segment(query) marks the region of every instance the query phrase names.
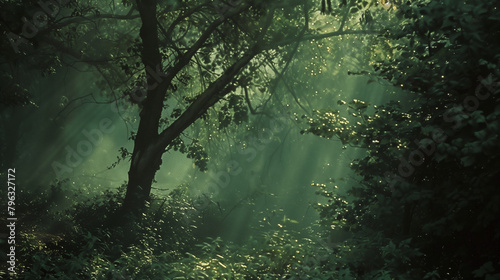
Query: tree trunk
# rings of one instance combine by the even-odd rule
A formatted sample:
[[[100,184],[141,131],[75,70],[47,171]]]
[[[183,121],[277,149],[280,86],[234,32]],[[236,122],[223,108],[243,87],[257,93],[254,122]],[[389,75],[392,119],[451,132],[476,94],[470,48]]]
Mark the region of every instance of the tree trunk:
[[[176,64],[170,67],[162,77],[160,82],[150,75],[147,76],[148,90],[140,115],[140,121],[134,144],[129,172],[129,180],[122,210],[126,214],[138,214],[149,200],[151,187],[156,171],[160,168],[162,156],[168,146],[175,139],[188,127],[204,114],[211,107],[235,88],[231,83],[240,71],[244,67],[251,61],[254,56],[262,50],[262,41],[265,31],[260,36],[260,40],[226,70],[199,95],[180,117],[173,122],[167,129],[159,133],[159,123],[168,88],[175,76],[190,62],[192,58],[216,29],[226,18],[221,17],[210,24],[193,45],[183,54],[179,58]],[[146,69],[157,69],[162,66],[161,56],[159,51],[158,28],[156,17],[156,0],[143,0],[137,2],[142,22],[140,34],[143,46],[142,59]],[[233,16],[244,10],[248,9],[250,5],[244,5],[237,9],[228,12],[227,16]]]
[[[161,164],[161,160],[162,152],[156,152],[152,151],[151,146],[146,143],[140,146],[135,145],[131,166],[128,173],[129,177],[129,182],[128,182],[126,195],[124,201],[123,210],[127,213],[133,213],[135,214],[142,209],[149,200],[150,196],[151,186],[156,172],[159,168]]]
[[[151,113],[146,110],[155,104],[146,102],[141,113],[141,119],[135,141],[129,173],[129,180],[123,208],[127,213],[137,213],[145,204],[149,199],[153,179],[156,172],[159,168],[161,164],[161,158],[166,148],[176,138],[188,127],[203,115],[211,107],[223,97],[231,92],[234,88],[228,85],[240,71],[259,52],[259,48],[255,47],[251,49],[231,66],[201,94],[195,100],[178,119],[174,121],[171,125],[160,134],[157,133],[158,125],[151,126],[151,123],[146,121]]]
[[[161,163],[161,151],[153,151],[152,147],[158,136],[158,129],[166,88],[164,84],[158,85],[152,76],[148,74],[147,79],[147,96],[143,103],[143,107],[140,114],[140,121],[135,140],[129,172],[129,180],[126,194],[123,206],[123,210],[128,213],[137,213],[145,204],[149,200],[149,196],[152,182],[155,174]],[[142,57],[142,61],[146,68],[155,69],[162,65],[161,56],[159,50],[159,45],[156,15],[157,0],[145,0],[136,2],[141,17],[142,23],[140,34],[143,46]]]

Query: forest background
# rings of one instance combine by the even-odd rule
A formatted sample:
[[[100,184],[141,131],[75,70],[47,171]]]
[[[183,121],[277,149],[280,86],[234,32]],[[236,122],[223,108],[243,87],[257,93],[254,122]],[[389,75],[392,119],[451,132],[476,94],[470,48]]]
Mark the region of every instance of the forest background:
[[[1,236],[5,268],[1,273],[15,279],[495,279],[499,278],[499,129],[499,14],[497,1],[277,1],[177,1],[173,0],[103,1],[4,1],[0,1],[1,55],[1,143],[2,219],[9,225],[15,216],[17,226]]]

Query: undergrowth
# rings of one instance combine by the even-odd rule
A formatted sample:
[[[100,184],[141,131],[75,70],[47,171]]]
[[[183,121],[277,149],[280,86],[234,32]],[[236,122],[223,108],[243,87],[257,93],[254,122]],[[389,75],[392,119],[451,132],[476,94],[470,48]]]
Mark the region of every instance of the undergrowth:
[[[211,204],[198,201],[189,197],[186,186],[180,186],[165,197],[154,196],[139,218],[129,220],[124,224],[119,210],[124,196],[124,186],[116,190],[108,190],[83,199],[84,195],[80,191],[70,190],[62,181],[44,191],[19,193],[19,211],[21,224],[18,237],[18,257],[14,279],[220,279],[350,279],[345,270],[339,270],[331,261],[336,248],[319,237],[305,238],[285,228],[265,232],[259,236],[252,237],[243,245],[237,245],[219,238],[203,237],[203,233],[196,230],[203,226],[204,220],[213,220],[214,213]],[[337,275],[347,275],[346,278],[338,278]],[[73,204],[69,201],[80,201]]]

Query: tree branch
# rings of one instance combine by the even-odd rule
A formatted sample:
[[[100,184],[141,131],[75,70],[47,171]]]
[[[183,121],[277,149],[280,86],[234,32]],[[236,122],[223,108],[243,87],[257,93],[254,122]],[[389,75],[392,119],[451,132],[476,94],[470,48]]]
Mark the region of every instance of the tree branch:
[[[256,55],[262,51],[262,41],[269,27],[272,23],[272,19],[275,11],[271,9],[262,25],[262,30],[259,35],[254,46],[248,49],[245,54],[229,67],[224,72],[218,79],[211,83],[205,91],[197,97],[195,101],[187,108],[185,112],[160,134],[154,148],[154,152],[163,152],[171,142],[183,132],[187,128],[204,114],[217,102],[235,88],[231,83],[234,78]],[[222,21],[231,16],[237,14],[242,11],[235,11],[228,14]],[[242,9],[246,9],[249,5],[245,5]]]
[[[147,95],[141,115],[141,123],[139,127],[144,127],[148,132],[146,137],[151,138],[156,137],[158,132],[159,122],[161,115],[164,100],[167,94],[167,89],[170,85],[177,74],[190,62],[193,57],[205,43],[212,34],[227,18],[219,17],[205,30],[194,44],[183,54],[178,58],[176,63],[168,69],[161,80],[160,84],[149,89]],[[143,40],[144,49],[143,56],[147,59],[143,59],[146,69],[159,69],[162,65],[162,61],[159,52],[159,43],[158,39],[156,13],[150,10],[147,14],[142,9],[140,4],[141,17],[143,21],[143,26],[141,29],[141,37],[151,37],[147,42]],[[235,15],[251,7],[248,4],[228,12],[228,16]],[[153,85],[157,82],[151,77],[149,77],[148,85]],[[151,56],[154,52],[154,57]]]
[[[284,40],[276,43],[272,45],[267,46],[266,49],[274,49],[279,46],[285,46],[292,43],[297,42],[311,40],[319,40],[332,37],[344,35],[375,35],[380,34],[384,31],[380,30],[347,30],[345,31],[337,31],[321,34],[310,34],[299,37]]]
[[[253,57],[259,53],[258,46],[251,49],[237,61],[226,70],[217,80],[210,84],[206,90],[196,98],[196,100],[188,107],[184,113],[159,135],[159,139],[156,145],[155,151],[162,151],[183,131],[188,127],[224,96],[234,89],[233,87],[228,85],[244,66],[248,64]]]

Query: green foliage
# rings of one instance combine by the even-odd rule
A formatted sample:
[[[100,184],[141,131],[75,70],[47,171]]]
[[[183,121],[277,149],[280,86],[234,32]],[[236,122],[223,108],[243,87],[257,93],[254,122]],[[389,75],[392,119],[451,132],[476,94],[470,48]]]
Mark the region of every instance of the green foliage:
[[[13,76],[9,74],[3,73],[0,78],[1,78],[3,82],[0,88],[0,105],[7,107],[23,106],[30,104],[36,106],[27,90],[28,89],[23,88],[19,82],[15,80]]]
[[[208,170],[207,166],[209,158],[207,153],[204,147],[196,139],[192,140],[190,144],[186,145],[180,136],[172,141],[172,144],[166,149],[169,150],[173,148],[174,151],[178,151],[184,154],[187,154],[187,158],[190,158],[194,160],[194,165],[198,167],[202,171],[206,171]]]
[[[199,253],[188,253],[187,256],[169,265],[172,271],[168,278],[175,279],[302,279],[350,279],[348,278],[335,278],[343,274],[330,269],[326,264],[330,252],[317,243],[308,238],[300,238],[285,230],[269,231],[259,238],[251,238],[243,245],[234,245],[230,243],[224,243],[218,238],[209,240],[197,245]]]
[[[243,97],[235,94],[230,94],[227,100],[227,103],[223,105],[220,109],[218,113],[219,129],[223,129],[228,127],[234,121],[237,125],[248,121],[248,110]],[[233,112],[231,115],[231,109]]]
[[[374,71],[395,86],[408,90],[407,98],[404,102],[366,108],[364,103],[338,101],[339,108],[318,110],[308,121],[305,132],[328,138],[340,139],[343,144],[365,148],[366,155],[352,162],[351,167],[359,176],[359,184],[350,188],[348,197],[339,196],[332,186],[317,185],[319,194],[326,198],[327,202],[318,206],[322,222],[327,228],[339,227],[353,233],[346,245],[356,249],[346,253],[347,265],[358,279],[466,279],[496,277],[499,267],[500,221],[499,164],[498,124],[500,111],[498,82],[499,78],[500,46],[495,38],[500,30],[498,3],[494,1],[414,1],[398,6],[396,13],[402,24],[380,36],[373,48]]]
[[[116,220],[121,217],[115,215],[121,203],[123,188],[90,197],[65,210],[49,212],[43,221],[34,221],[21,230],[20,262],[18,279],[283,279],[357,279],[353,271],[357,267],[350,264],[356,259],[340,258],[350,252],[367,252],[362,247],[330,242],[312,229],[307,229],[301,234],[287,229],[287,224],[297,222],[284,217],[278,228],[269,230],[256,237],[251,237],[244,243],[239,245],[224,241],[220,238],[194,239],[193,234],[197,227],[210,217],[210,206],[195,208],[196,203],[188,197],[185,187],[179,187],[163,198],[155,196],[138,221],[130,220],[126,226],[117,226]],[[399,258],[399,254],[407,254],[408,242],[404,241],[395,245],[385,240],[383,251],[388,262]],[[61,188],[66,188],[63,182],[46,192],[37,195],[42,198],[37,202],[36,198],[31,206],[52,205],[46,198],[51,197]],[[53,232],[42,224],[55,216],[60,221]],[[375,255],[376,242],[371,247]],[[25,193],[26,197],[35,197],[29,193]],[[65,189],[64,194],[72,193]]]
[[[324,229],[319,236],[315,231],[305,238],[284,228],[269,231],[238,246],[215,238],[202,241],[195,238],[196,228],[208,220],[209,208],[199,207],[182,186],[165,197],[153,196],[140,218],[122,217],[120,211],[124,189],[103,192],[68,206],[70,192],[62,182],[36,194],[20,191],[19,212],[23,222],[19,228],[19,279],[470,279],[474,278],[495,279],[499,274],[500,229],[499,160],[500,109],[498,81],[500,16],[497,1],[427,1],[396,2],[388,12],[399,18],[400,24],[377,37],[371,50],[373,73],[408,92],[407,100],[376,107],[357,99],[348,102],[340,100],[337,107],[317,110],[307,120],[305,132],[329,139],[339,139],[343,144],[363,148],[366,154],[351,164],[360,181],[344,196],[339,194],[335,185],[314,184],[322,200],[316,206]],[[187,68],[176,76],[167,96],[177,98],[179,105],[163,116],[162,125],[168,125],[185,110],[217,75],[247,48],[260,28],[257,24],[267,9],[260,2],[235,20],[225,22],[199,50]],[[78,52],[96,54],[101,49],[109,50],[104,60],[118,63],[100,67],[101,75],[110,80],[95,83],[102,90],[113,85],[125,93],[144,85],[145,74],[137,74],[141,67],[137,25],[117,25],[116,34],[122,34],[120,38],[110,38],[112,31],[97,39],[85,40]],[[175,17],[189,11],[185,4],[169,2],[170,8],[158,15],[160,25],[175,27],[162,40],[160,53],[166,65],[173,66],[181,50],[188,49],[211,21],[221,16],[213,9],[205,9],[176,23]],[[217,111],[202,115],[206,131],[194,131],[195,139],[205,136],[209,140],[232,123],[240,124],[248,120],[246,98],[232,92]],[[295,51],[287,50],[279,54],[270,51],[257,56],[242,73],[250,79],[236,78],[229,92],[238,86],[259,88],[261,92],[275,93],[269,85],[278,84],[261,69],[275,66],[268,61],[286,61]],[[58,31],[61,41],[73,43],[86,38],[100,25],[93,22],[73,26],[72,20],[98,16],[101,9],[75,2],[65,12],[71,19]],[[277,8],[269,36],[278,40],[296,36],[291,26],[302,27],[303,11],[301,4],[286,5],[272,0],[269,7]],[[204,171],[208,157],[203,144],[196,140],[188,144],[179,136],[168,148],[185,153]],[[361,17],[361,25],[370,28],[369,16],[376,1],[348,1],[341,1],[341,8]],[[58,64],[57,55],[49,55],[42,67],[46,73],[52,73]],[[324,70],[323,64],[311,62],[312,68],[305,67],[300,74],[315,75]],[[345,242],[334,243],[326,242],[339,230],[351,234]],[[121,160],[130,154],[125,150],[121,150]],[[241,27],[236,22],[245,22],[247,26]],[[190,83],[193,78],[201,83]],[[125,226],[120,222],[129,219]]]
[[[62,193],[67,196],[73,194],[62,182],[44,192],[35,194],[26,192],[20,198],[31,199],[25,203],[31,208],[20,207],[18,213],[25,218],[23,225],[19,230],[20,253],[18,257],[19,262],[18,269],[20,279],[117,279],[118,275],[124,279],[159,279],[161,274],[151,268],[160,257],[162,261],[170,261],[178,258],[182,252],[191,247],[195,239],[193,233],[204,212],[195,210],[193,200],[189,198],[185,187],[180,187],[165,197],[153,197],[152,201],[144,211],[140,220],[130,219],[124,226],[119,212],[124,190],[124,185],[117,191],[106,191],[82,200],[83,195],[79,192],[74,193],[79,195],[78,204],[68,207],[57,207],[61,200],[56,197]]]

